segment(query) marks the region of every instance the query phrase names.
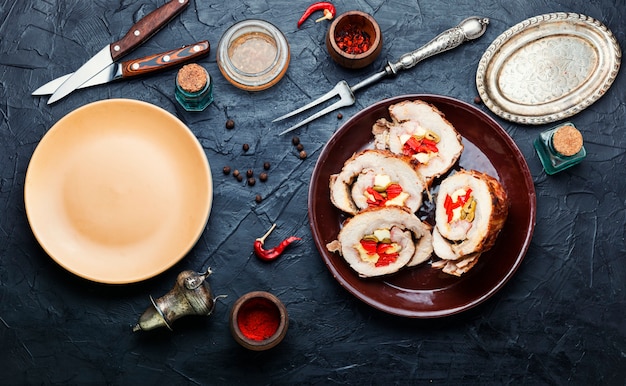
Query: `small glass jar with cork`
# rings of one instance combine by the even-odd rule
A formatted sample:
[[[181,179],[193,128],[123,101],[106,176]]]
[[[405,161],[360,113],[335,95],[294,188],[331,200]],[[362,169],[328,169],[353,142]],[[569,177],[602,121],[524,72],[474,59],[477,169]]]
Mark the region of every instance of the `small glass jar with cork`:
[[[538,138],[533,142],[538,155],[547,174],[551,175],[566,169],[579,163],[586,157],[586,151],[583,145],[583,136],[572,122],[566,122],[555,127],[540,134]]]
[[[176,79],[176,86],[175,95],[176,99],[185,110],[190,111],[203,111],[213,100],[213,87],[209,73],[200,65],[193,63],[183,66],[178,73]]]

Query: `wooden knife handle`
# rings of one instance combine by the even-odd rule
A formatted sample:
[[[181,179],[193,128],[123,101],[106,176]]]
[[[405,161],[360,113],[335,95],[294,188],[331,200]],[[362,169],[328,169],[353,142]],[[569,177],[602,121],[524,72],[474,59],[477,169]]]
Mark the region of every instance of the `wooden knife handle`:
[[[210,46],[209,41],[205,40],[193,44],[169,51],[137,59],[122,62],[122,77],[126,78],[139,76],[167,69],[207,55],[210,50]]]
[[[189,4],[189,0],[172,0],[151,12],[136,23],[131,27],[124,37],[110,45],[110,51],[113,61],[116,61],[140,45],[157,32],[184,9]]]

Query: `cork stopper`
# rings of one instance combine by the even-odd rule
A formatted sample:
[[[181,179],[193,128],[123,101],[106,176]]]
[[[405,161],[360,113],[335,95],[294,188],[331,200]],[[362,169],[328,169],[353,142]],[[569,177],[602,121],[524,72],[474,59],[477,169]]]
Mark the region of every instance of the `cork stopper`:
[[[183,66],[179,71],[177,77],[177,81],[181,88],[187,92],[191,93],[195,93],[200,91],[206,86],[207,80],[206,72],[204,68],[197,64],[194,63]]]
[[[578,153],[583,148],[583,137],[579,130],[571,125],[566,125],[559,128],[553,135],[552,142],[554,149],[559,153],[565,156],[572,156]]]

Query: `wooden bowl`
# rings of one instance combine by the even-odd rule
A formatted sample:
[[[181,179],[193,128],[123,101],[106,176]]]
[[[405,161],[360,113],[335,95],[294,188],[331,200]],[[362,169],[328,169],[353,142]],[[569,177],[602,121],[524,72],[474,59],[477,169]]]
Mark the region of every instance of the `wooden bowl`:
[[[370,64],[377,58],[381,51],[383,41],[379,25],[372,16],[360,11],[349,11],[338,16],[332,23],[329,28],[326,38],[326,46],[330,55],[336,63],[346,68],[355,69],[362,68]],[[350,36],[359,35],[367,37],[369,41],[367,50],[361,53],[350,53],[341,48],[337,40],[346,35]]]
[[[288,314],[285,306],[277,297],[270,293],[262,291],[255,291],[246,294],[239,298],[232,307],[230,315],[230,328],[233,338],[242,346],[250,350],[257,351],[267,350],[274,347],[282,341],[286,334],[288,326]]]

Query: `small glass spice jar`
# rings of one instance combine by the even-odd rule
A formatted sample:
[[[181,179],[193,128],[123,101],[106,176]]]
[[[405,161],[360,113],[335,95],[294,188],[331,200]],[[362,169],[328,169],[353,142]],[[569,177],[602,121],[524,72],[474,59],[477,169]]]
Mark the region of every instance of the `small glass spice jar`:
[[[232,307],[230,315],[230,326],[231,332],[235,340],[242,346],[250,350],[257,351],[267,350],[274,347],[282,341],[286,334],[288,326],[288,314],[285,306],[277,297],[270,293],[262,291],[255,291],[246,294],[239,298]]]
[[[213,87],[210,75],[202,66],[193,63],[183,66],[179,71],[176,78],[176,84],[175,95],[176,99],[185,110],[190,111],[203,111],[213,100]]]
[[[575,165],[581,162],[586,156],[586,151],[583,145],[583,137],[579,130],[571,122],[567,122],[541,133],[537,139],[533,142],[538,155],[547,174],[551,175]]]

